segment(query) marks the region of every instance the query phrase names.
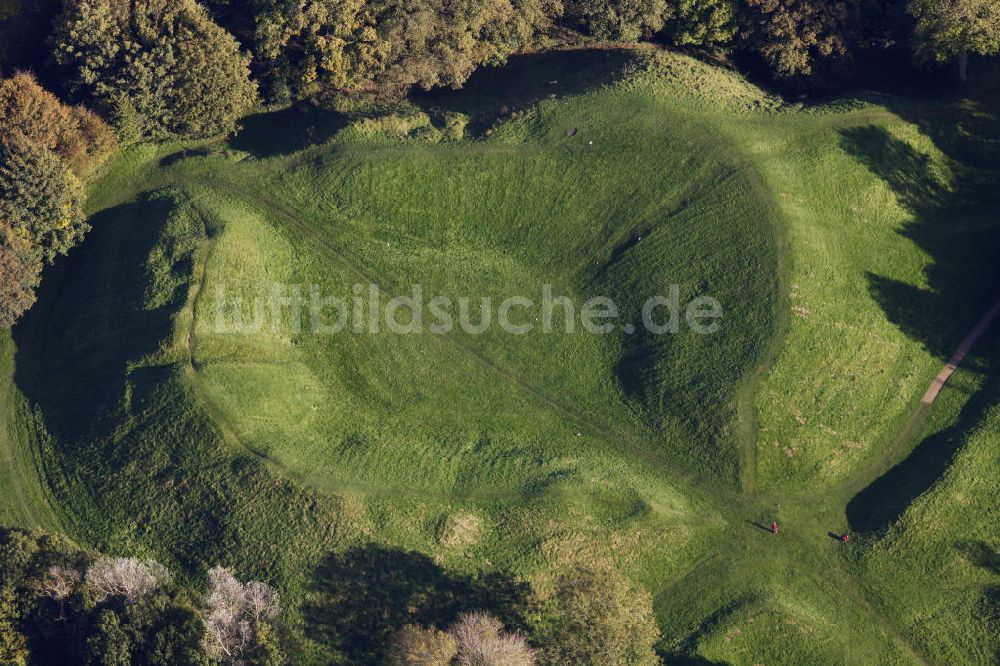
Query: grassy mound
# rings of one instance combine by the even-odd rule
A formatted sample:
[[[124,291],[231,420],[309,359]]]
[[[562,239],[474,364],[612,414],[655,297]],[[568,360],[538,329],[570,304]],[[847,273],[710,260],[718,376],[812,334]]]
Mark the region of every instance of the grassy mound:
[[[379,115],[295,109],[248,118],[244,133],[229,144],[143,146],[123,155],[91,193],[93,235],[45,280],[37,306],[0,349],[0,404],[9,405],[0,449],[23,473],[0,484],[0,516],[19,524],[59,526],[106,551],[155,554],[197,576],[217,561],[282,586],[289,598],[301,663],[376,660],[389,630],[407,621],[447,622],[461,608],[487,607],[517,626],[525,579],[542,588],[561,567],[582,561],[610,561],[653,591],[666,655],[737,663],[788,662],[913,663],[928,655],[986,655],[990,627],[980,622],[946,646],[947,626],[908,616],[894,584],[877,582],[936,519],[919,494],[964,492],[975,485],[958,470],[934,487],[947,463],[934,466],[925,484],[894,496],[903,506],[882,518],[863,499],[882,472],[907,456],[915,405],[945,357],[989,302],[995,283],[984,248],[996,240],[990,146],[960,139],[989,120],[978,106],[852,102],[806,110],[789,107],[734,75],[675,54],[586,52],[527,58],[473,77],[465,91],[422,95],[404,111]],[[475,323],[479,298],[540,297],[544,283],[577,305],[596,295],[612,297],[622,313],[618,328],[606,335],[547,333],[537,320],[531,332],[393,333],[386,329],[317,334],[282,308],[276,317],[253,306],[277,284],[350,300],[373,285],[382,304],[420,284],[426,297],[472,298]],[[639,325],[642,302],[678,284],[680,303],[703,293],[721,301],[726,315],[713,335],[626,333],[620,324]],[[940,592],[942,607],[968,609],[989,576],[977,573]],[[884,542],[873,534],[848,547],[831,538],[847,528],[876,531],[906,513]],[[973,457],[990,436],[982,433],[961,446]],[[948,393],[946,410],[962,410],[968,396]],[[971,533],[957,527],[948,545]],[[780,538],[766,529],[777,518]]]

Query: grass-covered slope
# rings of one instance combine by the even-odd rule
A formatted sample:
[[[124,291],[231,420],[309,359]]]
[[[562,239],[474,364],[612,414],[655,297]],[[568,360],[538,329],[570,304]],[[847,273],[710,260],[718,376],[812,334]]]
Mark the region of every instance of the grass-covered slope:
[[[218,561],[283,586],[301,662],[370,663],[396,624],[446,621],[461,607],[486,606],[516,625],[525,579],[543,587],[554,572],[574,562],[610,561],[653,591],[666,655],[728,663],[919,663],[924,658],[989,654],[989,625],[975,624],[946,648],[948,626],[908,613],[908,600],[936,588],[942,608],[970,609],[989,572],[906,591],[878,573],[910,562],[905,539],[925,540],[940,556],[964,538],[989,544],[984,521],[935,541],[930,499],[921,499],[884,542],[872,536],[846,547],[828,535],[847,529],[872,530],[877,518],[863,490],[908,453],[913,408],[945,357],[982,311],[993,290],[985,248],[996,239],[989,149],[954,136],[982,136],[980,107],[943,102],[929,110],[888,100],[805,109],[787,107],[734,75],[682,56],[574,53],[525,60],[471,80],[465,91],[420,97],[419,108],[384,117],[294,110],[248,118],[245,132],[229,144],[141,146],[124,154],[90,193],[93,234],[46,279],[37,306],[0,350],[0,404],[8,405],[0,450],[24,472],[0,485],[0,515],[11,522],[59,527],[108,552],[153,553],[197,574]],[[611,296],[634,326],[643,299],[678,284],[682,304],[695,295],[713,295],[726,309],[719,333],[674,335],[561,333],[469,333],[313,332],[296,327],[287,314],[249,332],[227,331],[237,296],[245,323],[254,317],[253,301],[281,283],[351,300],[354,284],[376,284],[382,303],[421,284],[426,297],[540,297],[543,283],[578,304],[595,295]],[[955,468],[934,493],[984,492]],[[905,506],[935,482],[944,464],[919,489],[895,498]],[[948,393],[948,410],[961,410],[966,396]],[[783,524],[780,538],[763,529],[774,518]]]
[[[1000,558],[1000,511],[996,498],[997,471],[1000,467],[1000,416],[995,363],[985,363],[956,377],[954,387],[942,394],[938,415],[928,423],[927,432],[911,455],[870,490],[866,502],[878,502],[903,513],[881,537],[866,540],[855,565],[883,612],[937,663],[993,663],[1000,654]],[[911,502],[899,507],[897,496]],[[961,393],[974,392],[970,401]],[[996,343],[989,357],[996,358]]]

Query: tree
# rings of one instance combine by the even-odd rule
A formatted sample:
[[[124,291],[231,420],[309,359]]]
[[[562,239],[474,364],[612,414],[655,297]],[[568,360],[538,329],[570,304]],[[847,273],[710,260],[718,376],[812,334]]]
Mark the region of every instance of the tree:
[[[39,85],[32,74],[21,72],[7,79],[0,80],[0,129],[5,137],[18,134],[58,155],[79,176],[84,177],[111,153],[114,142],[113,135],[109,127],[99,117],[82,106],[69,107]]]
[[[209,654],[227,663],[238,664],[253,656],[256,663],[267,663],[275,649],[271,623],[275,621],[280,613],[279,593],[265,583],[253,582],[244,585],[226,568],[217,565],[208,572],[209,587],[205,596],[203,613],[206,629],[206,641]]]
[[[668,15],[668,6],[664,0],[565,0],[565,16],[572,25],[584,30],[598,39],[633,42],[638,40],[645,34],[650,34],[660,29]]]
[[[130,666],[132,662],[132,641],[128,633],[122,626],[118,615],[113,611],[106,609],[99,612],[91,634],[86,640],[87,648],[87,666]]]
[[[14,230],[24,234],[30,242],[36,256],[50,262],[59,254],[64,254],[80,240],[89,228],[82,213],[82,189],[78,180],[52,151],[29,140],[21,134],[17,133],[0,142],[0,219],[4,219]]]
[[[205,648],[205,625],[199,613],[183,596],[171,598],[168,594],[161,594],[162,599],[154,599],[147,611],[142,617],[129,617],[130,621],[140,629],[140,633],[144,636],[143,646],[136,651],[141,653],[143,662],[148,666],[173,666],[177,664],[188,666],[209,666],[209,658]],[[129,607],[130,615],[137,606]]]
[[[834,69],[846,64],[850,57],[850,49],[856,37],[855,32],[859,25],[857,0],[745,0],[742,16],[742,38],[744,47],[760,55],[777,78],[807,77],[820,67]]]
[[[511,53],[526,47],[562,5],[552,0],[347,0],[343,2],[260,0],[256,14],[255,53],[265,80],[264,88],[270,101],[282,101],[290,95],[303,98],[325,89],[365,88],[374,85],[400,90],[413,86],[460,86],[475,68],[483,64],[500,64]]]
[[[41,264],[25,233],[11,229],[4,221],[0,220],[0,328],[6,328],[14,324],[19,317],[31,307],[35,301],[35,292],[40,280]]]
[[[12,586],[4,585],[0,587],[0,664],[15,666],[23,666],[28,658],[27,637],[22,634],[18,627],[19,614],[16,595]]]
[[[908,12],[916,19],[915,34],[915,48],[917,56],[921,61],[942,62],[957,61],[960,81],[966,82],[968,55],[972,53],[986,56],[1000,54],[1000,0],[912,0],[908,6]]]
[[[457,653],[457,646],[454,638],[447,633],[433,628],[427,628],[414,625],[405,625],[392,636],[386,660],[387,666],[450,666]]]
[[[736,9],[734,0],[676,0],[675,16],[666,23],[665,32],[673,43],[679,45],[699,45],[724,44],[732,40],[737,31],[736,18]]]
[[[45,595],[57,601],[60,607],[60,619],[64,619],[65,611],[65,602],[77,589],[82,577],[79,571],[75,568],[58,565],[52,565],[48,569],[40,585],[40,591]]]
[[[110,597],[119,597],[127,603],[133,603],[145,596],[150,594],[171,580],[171,575],[163,565],[151,560],[142,561],[129,557],[102,557],[88,567],[85,577],[85,583],[99,604]]]
[[[56,61],[67,70],[69,87],[76,93],[90,98],[107,112],[114,110],[123,97],[129,100],[142,124],[142,134],[152,137],[205,137],[233,131],[238,118],[252,108],[256,101],[256,84],[249,79],[249,57],[241,52],[235,39],[210,20],[205,10],[193,0],[67,0],[62,14],[57,18],[53,38]]]
[[[462,666],[532,666],[535,662],[535,656],[524,637],[516,632],[504,632],[502,623],[485,611],[472,611],[461,614],[449,630],[457,649],[456,663]]]
[[[659,664],[654,647],[660,636],[653,614],[651,594],[610,568],[589,568],[578,566],[559,576],[553,593],[543,601],[545,619],[539,630],[538,641],[545,662],[563,664],[626,665]]]

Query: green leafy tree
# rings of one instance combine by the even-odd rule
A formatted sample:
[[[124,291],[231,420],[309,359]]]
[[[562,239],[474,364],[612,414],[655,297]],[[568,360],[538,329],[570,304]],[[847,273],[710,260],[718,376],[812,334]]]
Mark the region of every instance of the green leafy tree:
[[[150,599],[128,607],[125,618],[129,626],[141,639],[135,650],[134,660],[150,666],[173,666],[180,663],[189,666],[207,666],[210,662],[205,646],[205,625],[200,615],[184,594],[161,593]]]
[[[915,20],[915,48],[918,58],[923,61],[942,62],[957,61],[960,81],[967,80],[967,63],[969,54],[989,56],[1000,53],[1000,0],[913,0],[908,6],[908,10]]]
[[[663,25],[668,15],[668,6],[664,0],[566,0],[565,5],[565,16],[569,23],[589,33],[598,39],[633,42],[639,40],[643,35],[657,32]]]
[[[703,46],[715,44],[724,44],[730,42],[737,32],[735,0],[676,0],[674,17],[666,23],[665,32],[674,44]]]
[[[67,0],[62,14],[57,18],[53,40],[56,61],[66,69],[70,89],[90,98],[103,109],[110,112],[120,105],[122,96],[129,100],[142,124],[142,134],[151,137],[205,137],[233,131],[237,119],[256,104],[256,84],[249,79],[249,56],[242,53],[235,39],[210,19],[206,11],[193,0]]]
[[[606,666],[631,666],[659,664],[659,659],[653,649],[660,636],[653,614],[651,594],[610,568],[576,567],[558,577],[552,595],[543,601],[544,620],[538,632],[537,640],[544,663],[560,664],[587,664]]]
[[[22,135],[16,134],[0,143],[0,219],[5,219],[11,228],[26,235],[39,257],[50,262],[59,254],[64,254],[79,241],[89,228],[82,212],[82,189],[77,179],[55,153],[27,139]]]
[[[857,0],[745,0],[741,15],[743,47],[761,56],[776,77],[785,79],[807,77],[821,70],[833,71],[846,65],[850,60],[851,48],[857,38],[856,31],[859,25]]]
[[[342,2],[259,0],[256,13],[255,53],[270,101],[281,101],[290,95],[301,99],[326,89],[364,89],[376,85],[383,88],[405,89],[411,86],[460,86],[477,66],[500,63],[511,53],[526,47],[562,8],[555,0],[348,0]]]
[[[27,637],[18,629],[19,610],[15,592],[10,586],[0,586],[0,664],[12,666],[23,666],[28,658]]]
[[[10,327],[35,301],[35,291],[40,281],[41,264],[25,234],[12,229],[0,219],[0,328]]]
[[[111,610],[105,609],[98,612],[93,630],[87,639],[87,656],[86,663],[90,666],[132,666],[132,640],[128,632],[123,626],[117,614]]]
[[[270,623],[256,620],[253,624],[253,632],[255,639],[255,643],[249,651],[245,661],[248,666],[280,666],[284,661],[283,655],[278,637],[277,632]]]

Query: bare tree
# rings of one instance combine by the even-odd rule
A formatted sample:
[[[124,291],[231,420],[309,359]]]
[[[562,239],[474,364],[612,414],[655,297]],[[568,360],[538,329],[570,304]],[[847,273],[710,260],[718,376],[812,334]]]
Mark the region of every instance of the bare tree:
[[[152,560],[141,561],[135,558],[120,558],[102,557],[89,566],[84,578],[86,585],[95,595],[98,603],[110,597],[121,597],[128,603],[132,603],[154,591],[171,580],[170,572],[162,565]]]
[[[64,601],[73,594],[82,579],[81,573],[76,568],[53,565],[48,568],[45,576],[40,583],[40,590],[42,594],[58,601],[60,609],[60,619],[64,619]]]
[[[534,666],[535,656],[524,637],[517,632],[504,632],[501,622],[484,611],[472,611],[461,614],[449,632],[456,642],[458,650],[457,663],[462,666]]]
[[[266,621],[270,622],[275,620],[280,612],[280,602],[278,592],[273,587],[261,582],[253,581],[246,584],[244,595],[247,613],[254,622]]]
[[[206,645],[211,654],[229,664],[241,664],[245,653],[256,644],[255,628],[262,622],[273,622],[280,614],[280,602],[278,592],[269,585],[259,582],[251,582],[244,585],[226,568],[218,566],[208,571],[209,589],[205,596]]]

